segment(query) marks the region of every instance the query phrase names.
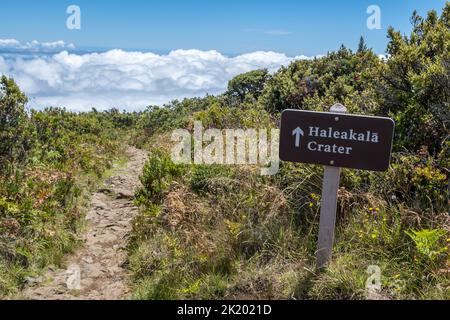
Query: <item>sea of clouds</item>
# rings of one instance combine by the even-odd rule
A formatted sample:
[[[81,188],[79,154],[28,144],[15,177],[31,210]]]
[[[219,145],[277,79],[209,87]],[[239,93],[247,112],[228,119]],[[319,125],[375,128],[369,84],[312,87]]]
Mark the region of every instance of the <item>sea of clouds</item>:
[[[0,39],[0,73],[13,77],[30,99],[30,107],[38,109],[51,106],[62,107],[75,111],[87,111],[94,107],[101,111],[113,107],[129,110],[140,110],[150,105],[161,105],[175,99],[223,93],[226,89],[228,81],[238,74],[261,68],[265,68],[273,72],[297,59],[309,59],[305,56],[289,57],[281,53],[261,51],[230,57],[215,51],[187,50],[174,50],[167,54],[157,54],[149,52],[134,52],[117,49],[103,52],[87,53],[77,53],[73,44],[67,44],[61,41],[42,43],[35,41],[23,44],[13,39]]]

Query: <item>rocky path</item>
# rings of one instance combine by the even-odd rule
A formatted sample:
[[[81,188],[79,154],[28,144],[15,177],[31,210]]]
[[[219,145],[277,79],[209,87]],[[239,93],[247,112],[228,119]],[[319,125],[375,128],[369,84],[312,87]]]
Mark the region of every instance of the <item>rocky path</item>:
[[[88,227],[83,237],[85,241],[84,245],[73,254],[67,258],[67,269],[59,270],[50,270],[33,285],[24,290],[24,298],[42,300],[65,300],[70,299],[93,300],[112,300],[125,299],[129,296],[128,273],[124,266],[126,259],[125,248],[128,236],[131,230],[131,222],[138,210],[133,204],[133,192],[140,182],[138,178],[148,155],[144,151],[130,147],[127,151],[130,158],[125,167],[117,171],[114,176],[106,180],[103,187],[93,195],[90,210],[86,217],[88,221]]]

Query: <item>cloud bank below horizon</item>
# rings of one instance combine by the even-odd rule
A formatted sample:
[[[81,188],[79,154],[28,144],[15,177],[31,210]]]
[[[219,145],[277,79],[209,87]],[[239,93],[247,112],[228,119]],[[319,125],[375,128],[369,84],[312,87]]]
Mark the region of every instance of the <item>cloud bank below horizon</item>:
[[[79,54],[70,52],[75,47],[60,41],[49,43],[34,42],[30,49],[14,39],[0,39],[0,73],[13,77],[30,99],[30,106],[39,109],[50,106],[63,107],[73,111],[87,111],[94,107],[101,111],[114,107],[131,111],[140,110],[150,105],[161,105],[172,100],[222,93],[226,90],[228,81],[236,75],[256,69],[265,68],[273,72],[297,59],[310,59],[305,56],[289,57],[284,54],[268,51],[260,51],[229,57],[216,51],[186,50],[174,50],[164,56],[149,52],[134,52],[117,49],[104,52]],[[25,52],[29,49],[29,55],[13,54],[19,49]],[[49,53],[50,48],[56,52]]]

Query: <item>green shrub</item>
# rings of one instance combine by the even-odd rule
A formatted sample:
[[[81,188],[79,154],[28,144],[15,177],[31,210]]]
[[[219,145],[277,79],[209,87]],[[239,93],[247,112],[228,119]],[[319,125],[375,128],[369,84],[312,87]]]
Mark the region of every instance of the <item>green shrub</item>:
[[[225,166],[219,165],[196,165],[193,170],[189,182],[190,188],[195,192],[199,194],[211,193],[216,192],[223,192],[221,193],[231,192],[232,185],[231,185],[229,180],[233,178],[233,174],[231,170]]]
[[[22,164],[25,160],[27,154],[31,148],[32,140],[33,128],[28,125],[28,118],[25,109],[25,105],[28,101],[27,97],[23,94],[13,80],[6,77],[2,76],[0,80],[0,173],[9,172],[16,163]]]
[[[370,189],[373,193],[382,197],[387,201],[405,201],[412,206],[425,212],[429,211],[433,209],[439,212],[445,211],[447,207],[448,191],[448,174],[444,168],[441,168],[433,158],[429,157],[411,155],[395,154],[390,168],[387,173],[379,174],[371,174],[368,183],[370,183]]]
[[[421,258],[425,259],[429,262],[434,263],[438,259],[445,253],[448,252],[448,247],[443,245],[440,240],[447,234],[447,230],[437,229],[431,230],[425,229],[423,230],[412,230],[406,231],[406,234],[412,239]]]
[[[248,97],[257,100],[262,93],[264,88],[264,86],[269,77],[268,70],[256,70],[250,72],[239,75],[229,81],[228,86],[228,90],[226,94],[231,100],[237,99],[237,101],[242,103]],[[230,102],[233,104],[233,101]]]
[[[136,203],[139,205],[145,205],[149,206],[153,203],[159,203],[162,199],[163,194],[174,178],[180,177],[184,171],[184,166],[176,164],[171,160],[170,155],[164,153],[158,150],[154,150],[150,156],[149,160],[145,163],[142,175],[139,177],[142,185],[136,192]]]

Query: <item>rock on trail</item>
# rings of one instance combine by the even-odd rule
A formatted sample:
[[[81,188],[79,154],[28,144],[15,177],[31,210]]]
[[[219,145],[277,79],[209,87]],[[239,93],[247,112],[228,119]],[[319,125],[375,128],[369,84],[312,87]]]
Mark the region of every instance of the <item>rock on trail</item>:
[[[142,168],[147,158],[147,152],[129,146],[127,152],[130,158],[125,167],[117,171],[114,176],[106,180],[103,187],[93,195],[90,210],[86,217],[88,224],[87,229],[83,236],[85,244],[66,259],[66,269],[60,270],[48,270],[45,275],[25,289],[23,293],[24,297],[29,299],[44,300],[116,300],[128,298],[130,291],[129,286],[128,271],[123,267],[127,257],[125,248],[129,234],[132,228],[131,223],[138,210],[133,204],[133,196],[135,188],[139,185],[139,176],[142,172]]]

